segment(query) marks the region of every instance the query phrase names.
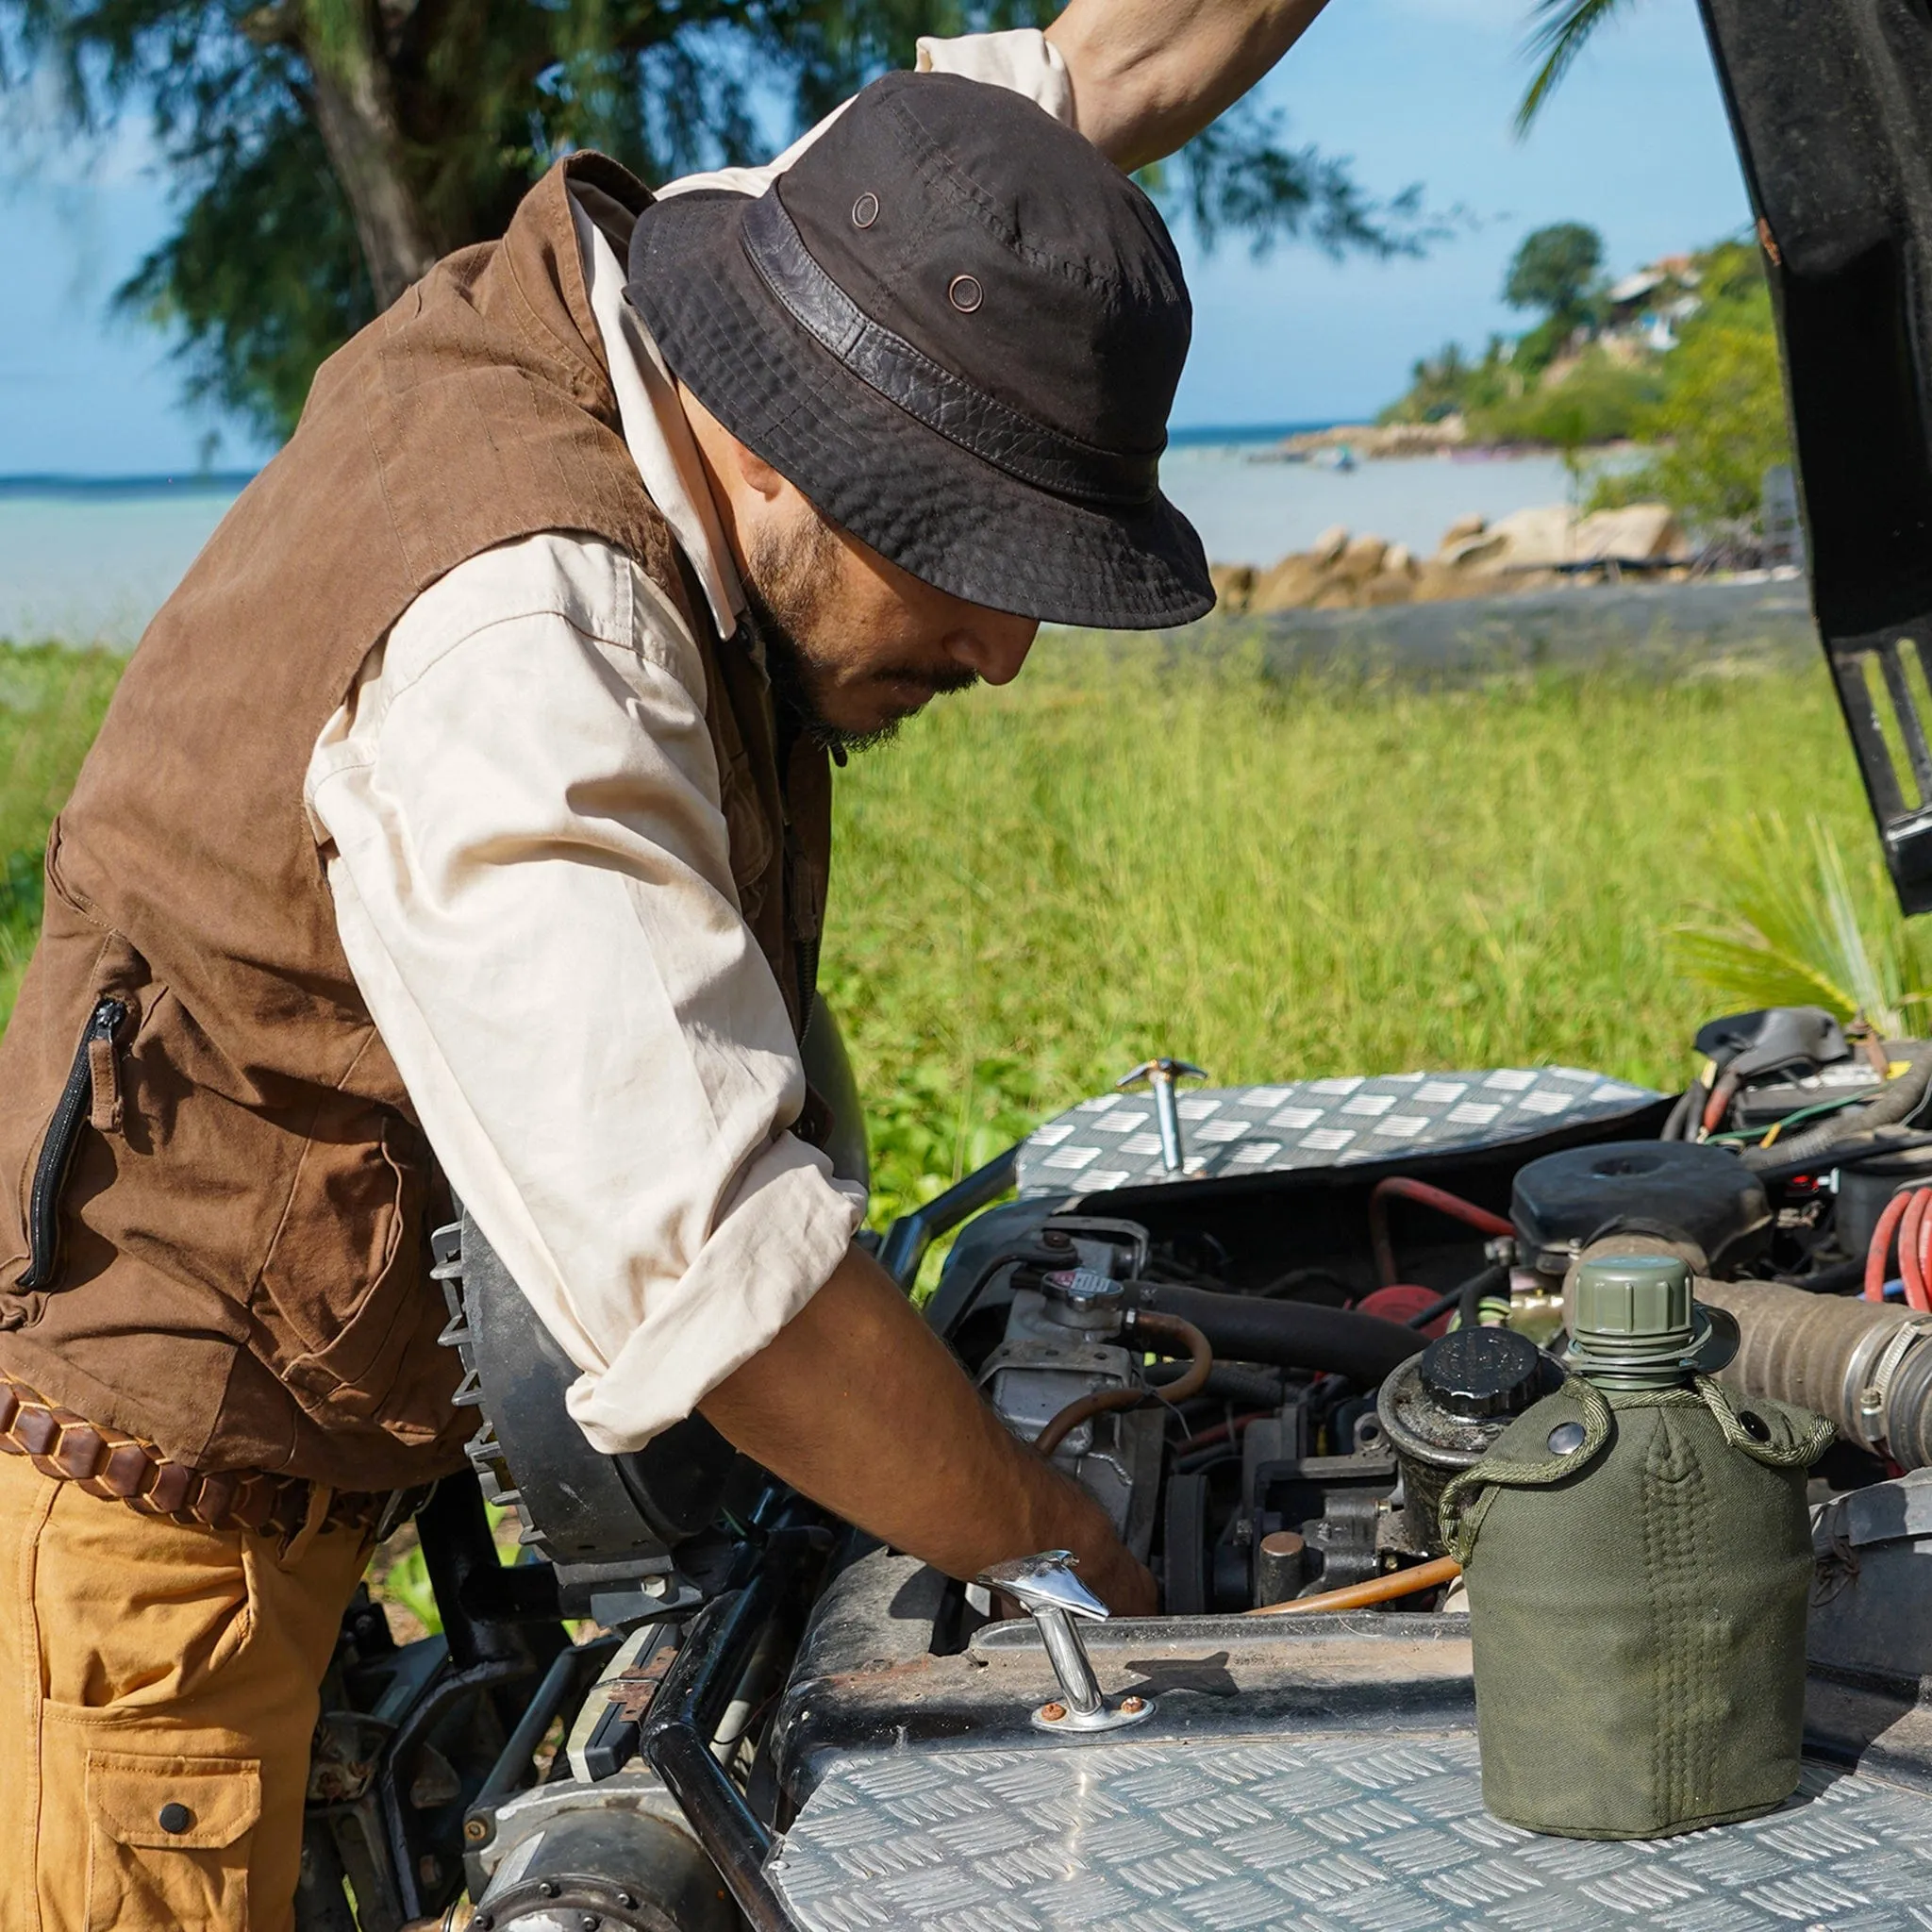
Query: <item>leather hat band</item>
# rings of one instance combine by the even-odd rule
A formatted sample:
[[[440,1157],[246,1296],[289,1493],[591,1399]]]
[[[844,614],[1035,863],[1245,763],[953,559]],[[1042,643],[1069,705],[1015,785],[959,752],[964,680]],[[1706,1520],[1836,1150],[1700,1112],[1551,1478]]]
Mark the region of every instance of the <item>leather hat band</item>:
[[[941,366],[910,342],[868,317],[813,257],[774,188],[753,201],[741,221],[744,252],[774,299],[792,319],[856,376],[929,428],[1015,477],[1062,496],[1111,505],[1137,506],[1153,502],[1158,488],[1158,455],[1128,455],[1099,449],[1060,434],[1023,414]]]

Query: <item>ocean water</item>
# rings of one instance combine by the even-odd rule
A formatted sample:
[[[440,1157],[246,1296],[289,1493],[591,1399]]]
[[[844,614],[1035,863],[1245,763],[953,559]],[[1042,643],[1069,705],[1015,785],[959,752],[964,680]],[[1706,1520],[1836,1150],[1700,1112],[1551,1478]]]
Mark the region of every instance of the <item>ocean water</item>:
[[[181,576],[239,491],[240,478],[162,482],[51,484],[0,479],[0,637],[21,641],[47,638],[129,646]],[[1163,463],[1163,487],[1197,527],[1214,560],[1267,564],[1336,524],[1431,552],[1446,525],[1470,511],[1491,517],[1565,499],[1568,478],[1555,457],[1421,458],[1364,463],[1351,472],[1263,459],[1256,443],[1178,441]]]

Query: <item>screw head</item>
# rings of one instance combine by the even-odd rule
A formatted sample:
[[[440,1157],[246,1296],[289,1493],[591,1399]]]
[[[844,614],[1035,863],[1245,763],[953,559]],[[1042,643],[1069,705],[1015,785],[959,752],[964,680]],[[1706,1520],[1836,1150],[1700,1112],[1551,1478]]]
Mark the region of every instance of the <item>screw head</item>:
[[[559,1896],[560,1887],[556,1881],[544,1880],[540,1882],[537,1889],[540,1895],[547,1900]]]
[[[489,1838],[491,1828],[488,1821],[479,1817],[474,1817],[466,1820],[463,1827],[465,1841],[472,1843],[482,1843]]]
[[[1065,1707],[1058,1702],[1048,1704],[1041,1707],[1040,1716],[1045,1723],[1058,1723],[1063,1721],[1067,1714]]]
[[[1145,1707],[1144,1700],[1137,1695],[1130,1695],[1123,1699],[1119,1707],[1123,1714],[1131,1716],[1140,1714]]]

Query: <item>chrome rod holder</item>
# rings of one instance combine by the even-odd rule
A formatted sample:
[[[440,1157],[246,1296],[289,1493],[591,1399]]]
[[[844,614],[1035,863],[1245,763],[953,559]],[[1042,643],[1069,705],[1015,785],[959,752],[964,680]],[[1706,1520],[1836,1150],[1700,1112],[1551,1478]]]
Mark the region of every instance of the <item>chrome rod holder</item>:
[[[1111,1612],[1074,1574],[1077,1559],[1067,1551],[1050,1551],[991,1566],[975,1578],[977,1585],[1010,1597],[1033,1618],[1061,1690],[1059,1698],[1035,1708],[1030,1718],[1035,1728],[1049,1734],[1091,1734],[1139,1724],[1154,1712],[1155,1700],[1132,1693],[1115,1705],[1108,1705],[1086,1652],[1076,1620],[1106,1621]]]

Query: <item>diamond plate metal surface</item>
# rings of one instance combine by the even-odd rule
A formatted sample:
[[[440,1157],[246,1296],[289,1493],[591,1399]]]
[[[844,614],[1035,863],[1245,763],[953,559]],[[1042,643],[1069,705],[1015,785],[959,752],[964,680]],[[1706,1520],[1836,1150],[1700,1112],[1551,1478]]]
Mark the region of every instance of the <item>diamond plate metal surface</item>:
[[[1925,1932],[1932,1927],[1932,1797],[1812,1765],[1792,1802],[1763,1819],[1660,1841],[1597,1843],[1536,1836],[1494,1820],[1482,1810],[1474,1737],[1357,1734],[855,1756],[834,1760],[767,1868],[793,1917],[810,1932],[869,1932],[887,1926],[939,1932]]]
[[[1663,1096],[1585,1070],[1547,1067],[1325,1079],[1186,1091],[1179,1100],[1186,1158],[1185,1177],[1164,1170],[1151,1100],[1145,1094],[1104,1096],[1082,1103],[1041,1125],[1023,1143],[1017,1159],[1019,1193],[1091,1193],[1196,1176],[1222,1177],[1350,1164],[1415,1151],[1497,1145],[1574,1123],[1601,1122],[1636,1112]]]

